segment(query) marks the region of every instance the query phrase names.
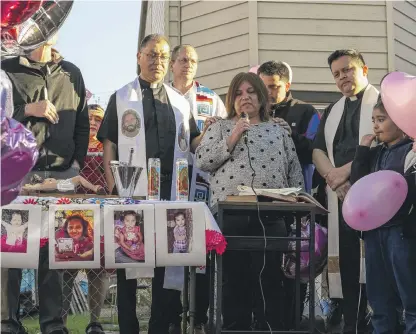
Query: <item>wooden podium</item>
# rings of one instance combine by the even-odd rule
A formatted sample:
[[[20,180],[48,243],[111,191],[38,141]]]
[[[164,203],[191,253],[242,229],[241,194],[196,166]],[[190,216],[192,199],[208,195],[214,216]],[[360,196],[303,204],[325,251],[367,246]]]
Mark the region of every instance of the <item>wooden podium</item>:
[[[310,233],[309,238],[301,238],[301,218],[310,215],[310,231],[315,231],[315,214],[326,214],[326,212],[314,204],[306,203],[264,202],[251,202],[243,201],[239,202],[234,200],[218,202],[213,208],[213,214],[217,216],[217,222],[220,229],[224,232],[224,215],[230,215],[245,216],[245,215],[265,213],[269,212],[274,215],[278,214],[286,217],[290,216],[296,218],[296,237],[266,237],[266,249],[270,250],[283,252],[288,251],[288,244],[291,240],[296,242],[296,289],[295,293],[296,301],[296,330],[292,333],[315,333],[315,233]],[[228,333],[246,333],[244,332],[223,330],[221,318],[222,316],[222,282],[223,278],[222,263],[222,256],[215,255],[211,257],[210,282],[210,296],[209,327],[209,333],[215,334]],[[309,257],[310,261],[309,276],[309,325],[307,331],[300,331],[300,259],[301,241],[309,240]],[[228,235],[224,234],[227,241],[227,250],[245,251],[250,250],[262,251],[265,248],[263,236],[244,236]],[[287,333],[287,331],[253,331],[249,333]],[[217,282],[216,291],[217,291],[215,299],[215,282]]]

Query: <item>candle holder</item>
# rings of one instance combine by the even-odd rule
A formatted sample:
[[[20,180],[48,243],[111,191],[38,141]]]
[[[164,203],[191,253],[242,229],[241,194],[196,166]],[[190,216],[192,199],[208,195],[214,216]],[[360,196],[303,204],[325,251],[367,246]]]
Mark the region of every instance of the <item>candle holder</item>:
[[[136,186],[138,182],[143,169],[142,167],[134,166],[129,165],[125,163],[117,161],[111,161],[110,165],[119,197],[125,198],[129,198],[133,197]]]

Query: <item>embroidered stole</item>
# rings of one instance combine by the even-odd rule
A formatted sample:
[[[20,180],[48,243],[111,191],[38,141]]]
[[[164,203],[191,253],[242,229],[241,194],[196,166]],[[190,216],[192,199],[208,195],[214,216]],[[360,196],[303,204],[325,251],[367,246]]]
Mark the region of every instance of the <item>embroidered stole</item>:
[[[128,162],[131,148],[134,149],[132,164],[144,168],[140,177],[134,193],[135,196],[147,196],[148,189],[147,185],[148,181],[147,174],[146,147],[145,128],[143,112],[142,93],[138,77],[135,80],[117,91],[116,98],[118,121],[118,145],[119,161]],[[175,161],[179,158],[189,159],[190,141],[190,132],[189,128],[190,108],[186,100],[172,89],[169,85],[164,84],[168,96],[169,102],[174,112],[176,126],[175,147],[172,177],[171,200],[176,200],[176,168]],[[133,124],[131,131],[126,131],[123,127],[123,120],[125,117],[127,123],[127,117],[131,118],[134,117],[137,123],[136,129]]]
[[[339,217],[338,198],[335,192],[327,185],[328,208],[330,212],[328,215],[328,272],[329,292],[330,298],[343,298],[339,262]],[[364,135],[373,133],[372,120],[372,110],[377,101],[379,93],[373,86],[369,84],[366,89],[363,96],[360,113],[359,138],[357,145]],[[333,106],[326,121],[325,130],[325,139],[329,159],[334,167],[333,142],[343,114],[346,100],[345,95]],[[365,271],[363,249],[361,244],[361,263],[360,282],[365,284]]]
[[[118,90],[116,94],[116,100],[118,120],[118,147],[119,161],[128,162],[130,154],[130,148],[134,149],[132,164],[144,168],[135,189],[134,196],[148,196],[148,186],[146,152],[145,128],[143,111],[142,92],[138,77],[135,80]],[[190,132],[189,127],[190,110],[189,103],[179,94],[166,84],[164,84],[168,97],[171,106],[175,115],[176,130],[171,192],[171,200],[176,200],[176,167],[175,163],[176,159],[181,158],[189,159]],[[126,268],[126,279],[134,279],[154,276],[154,268]],[[130,119],[131,129],[127,129],[123,128],[123,118],[127,124],[127,114]],[[132,117],[136,122],[135,126]]]

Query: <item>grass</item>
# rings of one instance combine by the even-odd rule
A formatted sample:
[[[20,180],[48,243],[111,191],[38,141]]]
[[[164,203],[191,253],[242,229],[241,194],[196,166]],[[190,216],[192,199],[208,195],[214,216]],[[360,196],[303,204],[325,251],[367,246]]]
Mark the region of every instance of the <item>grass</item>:
[[[88,314],[78,314],[73,316],[69,316],[67,322],[67,326],[69,333],[74,334],[84,334],[87,326],[89,322],[90,318]],[[23,324],[27,329],[29,334],[36,334],[40,333],[39,320],[37,316],[32,318],[27,318],[23,320]],[[103,326],[104,330],[113,331],[118,332],[118,320],[116,316],[113,323],[112,318],[104,318],[99,320]],[[148,326],[148,319],[140,319],[140,329],[146,331]]]
[[[71,334],[84,334],[87,326],[89,322],[89,315],[77,315],[75,316],[69,316],[67,323],[67,328]],[[23,324],[27,329],[29,334],[35,334],[40,333],[39,320],[37,316],[33,318],[23,320]]]

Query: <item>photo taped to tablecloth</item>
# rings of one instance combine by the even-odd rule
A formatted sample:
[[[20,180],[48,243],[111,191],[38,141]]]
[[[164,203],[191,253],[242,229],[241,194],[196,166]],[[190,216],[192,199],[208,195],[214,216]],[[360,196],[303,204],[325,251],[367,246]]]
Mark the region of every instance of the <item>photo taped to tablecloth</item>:
[[[1,207],[1,266],[5,268],[37,268],[39,259],[40,238],[41,220],[41,206],[25,204],[9,204],[11,205]]]
[[[205,265],[206,255],[205,232],[205,222],[204,203],[182,202],[180,203],[170,202],[168,203],[161,203],[155,204],[156,234],[156,243],[157,247],[156,258],[156,262],[157,266],[201,266]]]
[[[109,205],[104,207],[104,231],[105,253],[105,268],[137,268],[144,267],[149,268],[154,268],[155,264],[154,225],[154,207],[150,204],[138,204],[134,205]]]
[[[49,256],[50,268],[54,269],[63,268],[72,268],[76,269],[89,268],[100,268],[100,206],[93,204],[70,204],[68,205],[51,205],[49,208]]]

